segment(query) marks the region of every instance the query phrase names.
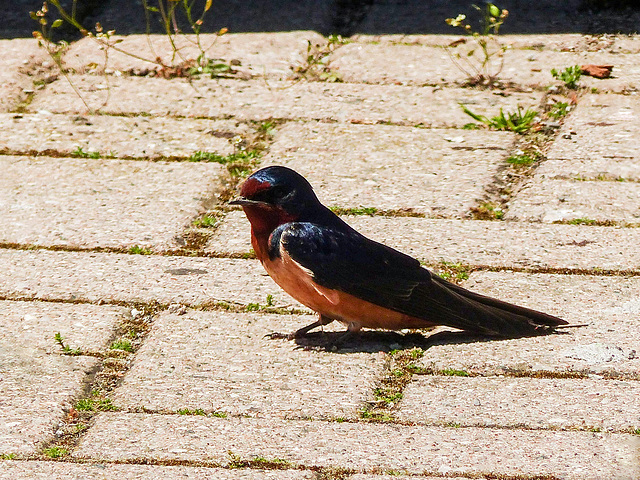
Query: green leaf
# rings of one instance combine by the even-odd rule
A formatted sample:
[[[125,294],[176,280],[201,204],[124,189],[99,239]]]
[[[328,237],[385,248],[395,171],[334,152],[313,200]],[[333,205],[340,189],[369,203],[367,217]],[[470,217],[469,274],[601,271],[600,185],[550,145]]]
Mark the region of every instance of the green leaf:
[[[63,20],[61,19],[57,19],[52,23],[51,28],[57,28],[63,25]]]

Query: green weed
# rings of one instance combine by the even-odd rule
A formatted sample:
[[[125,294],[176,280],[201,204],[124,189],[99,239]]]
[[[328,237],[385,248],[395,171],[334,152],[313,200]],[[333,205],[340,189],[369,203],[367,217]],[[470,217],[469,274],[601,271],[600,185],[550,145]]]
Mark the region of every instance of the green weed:
[[[578,65],[568,67],[561,71],[555,69],[551,69],[551,73],[554,78],[564,83],[564,86],[569,89],[576,89],[578,86],[578,82],[582,74],[582,68]]]
[[[53,459],[60,458],[67,455],[69,453],[68,449],[66,449],[61,447],[53,446],[55,447],[46,448],[43,452],[46,456]]]
[[[141,247],[137,245],[136,245],[129,247],[128,253],[131,254],[148,255],[152,255],[153,251],[149,248],[145,247]]]
[[[72,356],[77,356],[82,354],[82,351],[79,349],[72,349],[69,345],[65,343],[63,338],[60,332],[56,332],[54,336],[55,341],[61,347],[64,354]]]
[[[537,111],[529,108],[525,111],[518,105],[516,112],[507,112],[506,115],[501,107],[499,115],[490,118],[475,113],[461,103],[460,105],[464,112],[475,120],[480,122],[491,128],[498,130],[512,131],[516,133],[523,134],[530,130],[538,113]]]
[[[110,345],[110,349],[115,350],[120,350],[128,352],[133,352],[133,346],[131,341],[126,339],[122,339],[120,340],[115,341]]]
[[[519,155],[511,156],[506,159],[506,162],[511,164],[514,165],[519,165],[528,166],[534,163],[536,159],[535,158],[525,154],[521,155]]]
[[[99,152],[85,152],[82,147],[78,146],[72,153],[71,151],[71,156],[81,158],[99,159],[101,156]]]
[[[556,120],[564,117],[569,113],[570,107],[567,102],[555,102],[551,107],[547,113],[548,116]]]

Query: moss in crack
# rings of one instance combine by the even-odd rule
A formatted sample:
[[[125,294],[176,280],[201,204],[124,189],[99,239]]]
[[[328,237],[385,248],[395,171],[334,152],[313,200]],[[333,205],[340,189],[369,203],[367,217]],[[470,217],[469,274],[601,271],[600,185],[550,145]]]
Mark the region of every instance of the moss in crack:
[[[361,408],[360,413],[360,418],[366,420],[382,422],[389,422],[395,420],[394,412],[398,403],[403,399],[403,391],[405,387],[411,380],[412,374],[412,370],[408,367],[421,358],[424,354],[423,350],[419,348],[411,348],[413,349],[395,350],[390,352],[386,360],[385,368],[385,372],[375,388],[373,392],[374,399]]]

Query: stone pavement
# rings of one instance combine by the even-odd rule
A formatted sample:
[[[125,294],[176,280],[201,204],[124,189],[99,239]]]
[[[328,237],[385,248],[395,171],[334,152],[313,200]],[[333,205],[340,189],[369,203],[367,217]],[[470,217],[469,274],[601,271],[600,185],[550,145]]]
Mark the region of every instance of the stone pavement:
[[[180,77],[178,68],[155,70],[154,64],[112,51],[107,58],[90,38],[71,45],[61,58],[69,70],[65,77],[33,40],[0,41],[0,225],[0,478],[133,478],[148,479],[199,478],[388,480],[392,478],[569,479],[640,479],[640,174],[637,142],[640,135],[640,37],[504,36],[509,47],[499,84],[490,89],[470,88],[443,47],[458,37],[414,36],[356,37],[337,43],[312,32],[224,35],[213,44],[206,56],[230,62],[236,71],[226,78]],[[368,332],[336,352],[314,348],[334,337],[337,326],[311,336],[301,345],[266,335],[289,332],[312,320],[311,312],[281,291],[265,274],[251,251],[247,219],[227,203],[238,183],[254,168],[271,164],[290,165],[311,180],[320,198],[363,233],[416,256],[432,268],[474,290],[548,312],[586,326],[547,336],[507,340],[475,339],[441,328],[431,332]],[[485,128],[470,129],[459,103],[484,116],[530,108],[539,111],[533,127],[524,134]],[[567,90],[549,71],[588,63],[614,65],[611,79],[581,78],[578,91]],[[129,36],[118,46],[141,57],[171,59],[171,49],[162,37]],[[185,59],[198,55],[189,40],[178,46]]]

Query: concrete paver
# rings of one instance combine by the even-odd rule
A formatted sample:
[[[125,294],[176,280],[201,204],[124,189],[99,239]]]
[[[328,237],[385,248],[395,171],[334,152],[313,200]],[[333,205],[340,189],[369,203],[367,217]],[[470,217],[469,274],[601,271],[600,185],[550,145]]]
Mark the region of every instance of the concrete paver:
[[[7,297],[21,297],[45,300],[66,300],[90,302],[111,301],[119,302],[176,303],[197,306],[222,301],[239,305],[254,303],[266,304],[266,295],[271,294],[275,306],[300,306],[280,289],[265,272],[257,260],[222,259],[169,256],[71,252],[39,250],[35,251],[0,249],[0,295]]]
[[[574,324],[589,324],[587,326],[552,335],[527,338],[480,342],[449,336],[427,349],[421,363],[424,367],[449,368],[485,375],[498,375],[510,372],[532,375],[541,370],[555,372],[561,376],[562,372],[571,371],[614,375],[627,373],[635,376],[640,368],[640,342],[637,331],[637,316],[640,309],[637,293],[640,277],[606,277],[539,274],[521,274],[505,272],[474,272],[464,286],[474,291],[559,316]]]
[[[239,71],[241,77],[261,76],[284,79],[292,75],[292,67],[306,63],[308,41],[321,48],[326,44],[327,40],[316,32],[303,31],[297,32],[233,34],[220,36],[209,34],[200,35],[200,41],[206,58],[223,60],[226,64],[232,61],[240,62],[235,68]],[[198,47],[196,35],[181,35],[175,37],[174,42],[177,49],[175,53],[166,35],[131,35],[123,37],[117,36],[112,37],[111,42],[122,41],[116,45],[120,51],[109,48],[106,69],[112,71],[126,71],[138,69],[154,69],[154,59],[160,57],[165,65],[176,65],[185,60],[194,60],[203,53]],[[102,72],[105,68],[105,50],[95,39],[86,38],[75,43],[64,56],[65,66],[77,72]]]
[[[96,115],[80,116],[52,115],[48,112],[42,111],[38,114],[0,114],[0,129],[15,134],[5,135],[0,141],[0,148],[15,152],[26,152],[42,154],[52,151],[61,156],[72,156],[77,154],[79,148],[87,154],[97,153],[104,157],[130,157],[146,159],[159,159],[163,157],[188,157],[198,151],[229,155],[235,150],[229,138],[242,133],[246,133],[247,129],[229,121],[215,121],[203,119],[183,119],[139,117],[119,117]]]
[[[344,46],[330,55],[330,65],[346,82],[425,85],[446,84],[460,82],[464,82],[473,70],[467,66],[466,72],[456,66],[445,48],[420,45],[355,43]],[[504,64],[501,70],[499,60],[492,61],[490,72],[503,81],[513,82],[530,87],[540,87],[559,83],[550,73],[550,69],[562,70],[566,67],[590,63],[601,65],[614,65],[614,78],[600,80],[588,77],[581,79],[581,83],[590,87],[594,86],[603,91],[611,91],[620,92],[640,87],[640,67],[638,67],[638,54],[617,54],[602,52],[568,52],[509,49],[504,53]],[[461,48],[460,54],[465,57],[468,50],[467,45],[450,50],[454,56]]]
[[[547,155],[549,159],[542,164],[537,173],[548,177],[561,176],[571,178],[580,177],[589,179],[601,176],[608,178],[621,178],[636,181],[640,179],[640,168],[638,164],[637,138],[640,133],[640,103],[635,96],[613,95],[601,95],[585,95],[580,101],[578,108],[569,116],[558,137],[552,145]]]
[[[457,429],[453,428],[339,422],[266,420],[247,418],[213,418],[134,414],[103,414],[99,415],[73,455],[77,458],[129,461],[139,458],[194,460],[209,460],[225,464],[229,462],[229,452],[244,458],[277,458],[304,465],[337,466],[358,469],[405,469],[410,473],[440,472],[469,474],[491,472],[509,475],[554,475],[569,479],[631,478],[638,473],[637,451],[640,441],[637,436],[583,432],[538,431],[474,428]]]
[[[65,342],[73,348],[96,350],[106,347],[116,325],[127,313],[122,307],[32,302],[20,302],[0,301],[0,408],[0,453],[31,454],[36,452],[39,444],[51,437],[66,408],[70,407],[74,398],[80,395],[84,389],[86,376],[98,366],[99,360],[92,357],[74,357],[61,355],[60,349],[54,338],[56,332],[60,332]]]
[[[457,130],[424,129],[383,125],[376,126],[306,123],[285,125],[275,134],[274,141],[263,163],[284,165],[295,169],[310,181],[321,201],[327,205],[344,207],[373,206],[384,209],[408,209],[434,216],[464,216],[475,201],[482,196],[483,188],[491,179],[515,139],[512,134],[501,132],[470,132]]]
[[[34,91],[33,78],[30,74],[29,64],[46,61],[47,55],[45,51],[39,47],[35,39],[14,39],[12,40],[0,40],[0,50],[3,54],[0,58],[0,112],[10,111],[20,103],[26,100],[28,95],[25,91]]]
[[[117,405],[126,409],[176,412],[180,409],[201,409],[206,412],[219,411],[236,415],[289,418],[332,418],[357,419],[359,410],[369,398],[376,380],[382,373],[384,357],[378,354],[356,353],[340,355],[296,349],[291,342],[269,339],[264,336],[275,331],[289,333],[313,321],[313,317],[254,314],[233,314],[226,312],[191,312],[181,315],[164,313],[155,320],[153,331],[137,355],[135,363],[113,399]]]
[[[341,217],[354,228],[368,237],[402,251],[431,264],[436,264],[442,261],[485,266],[579,269],[640,270],[640,252],[628,249],[628,245],[640,244],[640,229],[556,224],[531,224],[524,222],[504,222],[404,217],[373,217],[365,215],[348,215]],[[243,212],[235,211],[227,213],[207,245],[206,251],[223,255],[240,255],[250,251],[250,226]]]
[[[181,80],[169,80],[158,78],[112,77],[109,83],[111,94],[102,111],[123,114],[137,114],[149,112],[161,115],[224,117],[247,120],[266,120],[272,118],[341,121],[357,123],[370,123],[387,122],[434,127],[460,127],[472,120],[459,108],[451,108],[451,105],[464,104],[479,114],[495,115],[502,106],[506,111],[515,110],[519,104],[524,108],[538,106],[541,96],[540,92],[496,94],[490,92],[459,88],[422,88],[410,86],[351,84],[252,80],[241,82],[233,80],[194,80],[193,85]],[[54,82],[46,88],[48,95],[39,95],[29,107],[33,111],[40,109],[64,113],[82,113],[87,109],[66,80]],[[106,82],[100,77],[74,75],[70,79],[78,88],[86,102],[96,107],[106,100]]]
[[[213,163],[127,161],[110,159],[82,159],[5,156],[0,158],[0,168],[3,172],[0,182],[0,222],[4,227],[0,236],[0,241],[44,245],[63,245],[71,247],[129,247],[133,245],[165,247],[176,246],[175,237],[201,209],[202,203],[220,191],[227,176],[226,169],[221,165]]]
[[[547,222],[568,221],[579,219],[637,224],[640,221],[640,183],[611,181],[589,181],[553,180],[534,177],[509,203],[506,219]]]
[[[536,428],[599,428],[604,430],[625,431],[640,428],[640,382],[590,379],[554,379],[487,377],[470,377],[416,375],[404,391],[396,417],[403,421],[445,425],[456,424],[464,426],[498,426]]]
[[[109,478],[126,478],[130,480],[173,480],[177,479],[196,480],[204,480],[214,478],[222,480],[264,480],[281,479],[285,480],[314,479],[314,474],[310,471],[282,470],[232,469],[180,466],[109,464],[98,463],[90,464],[79,464],[67,462],[9,461],[1,461],[0,466],[0,478],[34,480],[76,480],[80,479],[93,480],[103,480]]]

